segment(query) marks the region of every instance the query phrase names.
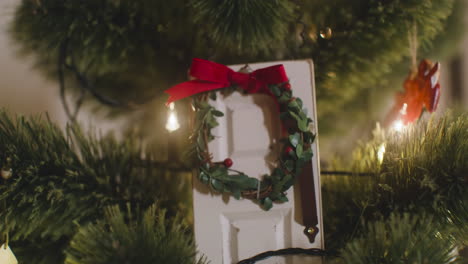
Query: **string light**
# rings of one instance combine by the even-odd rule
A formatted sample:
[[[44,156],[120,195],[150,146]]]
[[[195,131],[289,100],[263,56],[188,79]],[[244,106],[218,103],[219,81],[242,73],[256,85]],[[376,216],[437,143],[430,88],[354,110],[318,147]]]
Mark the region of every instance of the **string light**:
[[[380,164],[382,164],[385,152],[385,145],[383,142],[379,147],[377,153],[377,157]]]
[[[405,102],[400,110],[400,114],[403,115],[407,115],[407,107],[408,107],[407,103],[406,104]]]
[[[393,123],[392,128],[394,131],[399,132],[399,133],[403,131],[406,126],[404,124],[402,120],[399,119],[397,120]]]
[[[406,126],[402,120],[403,119],[397,119],[392,125],[392,129],[395,131],[399,133],[403,131],[404,130]],[[408,106],[405,102],[399,112],[401,116],[403,116],[407,115],[407,106]]]
[[[169,104],[169,108],[168,117],[165,128],[170,132],[176,131],[176,130],[180,128],[180,125],[178,121],[177,115],[175,110],[175,106],[173,102]]]

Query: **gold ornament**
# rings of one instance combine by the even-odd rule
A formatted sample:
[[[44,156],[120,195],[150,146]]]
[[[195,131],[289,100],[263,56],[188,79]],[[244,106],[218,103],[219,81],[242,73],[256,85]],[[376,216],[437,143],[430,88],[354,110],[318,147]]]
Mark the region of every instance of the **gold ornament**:
[[[332,36],[332,29],[330,27],[326,27],[326,28],[320,31],[320,37],[324,39],[330,39]]]
[[[336,77],[336,73],[334,72],[329,72],[328,71],[327,76],[331,78],[335,78]]]
[[[9,169],[2,168],[1,171],[1,177],[5,180],[9,180],[7,179],[11,178],[12,174],[12,170],[11,168]]]

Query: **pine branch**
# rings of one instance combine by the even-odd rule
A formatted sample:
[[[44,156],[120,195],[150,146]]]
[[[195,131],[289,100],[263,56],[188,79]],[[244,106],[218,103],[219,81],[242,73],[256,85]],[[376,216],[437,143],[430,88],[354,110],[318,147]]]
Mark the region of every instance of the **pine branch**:
[[[80,227],[77,233],[72,240],[67,251],[65,264],[94,264],[127,263],[154,264],[153,263],[203,264],[207,261],[202,258],[196,260],[196,248],[193,239],[187,233],[187,227],[179,223],[180,219],[167,221],[165,211],[153,205],[143,213],[138,213],[139,210],[128,208],[123,212],[117,206],[106,208],[105,218],[95,223]]]
[[[200,28],[202,32],[207,32],[209,39],[213,41],[213,45],[217,51],[218,48],[227,48],[231,51],[240,54],[254,54],[260,52],[270,53],[273,54],[277,52],[278,44],[286,38],[291,37],[288,31],[290,23],[295,19],[294,12],[296,7],[294,3],[290,1],[276,1],[248,0],[228,1],[206,0],[193,0],[189,5],[194,10],[194,21]]]
[[[426,215],[412,215],[406,214],[401,215],[393,214],[387,220],[383,220],[367,223],[363,235],[349,242],[346,247],[342,251],[342,263],[351,264],[396,264],[405,263],[424,264],[428,263],[435,264],[440,264],[457,263],[456,258],[450,255],[454,249],[454,247],[450,240],[445,240],[439,233],[444,231],[439,224]]]
[[[124,204],[138,205],[142,210],[159,199],[162,206],[169,210],[169,217],[178,211],[187,212],[188,206],[184,205],[189,194],[188,173],[182,174],[169,171],[163,167],[155,168],[151,166],[153,153],[143,151],[141,145],[130,136],[120,142],[111,136],[97,138],[91,134],[86,134],[77,126],[69,126],[65,134],[47,119],[37,117],[27,118],[23,117],[13,118],[6,112],[0,111],[0,162],[5,166],[8,159],[13,173],[12,178],[0,185],[0,202],[7,201],[7,209],[0,212],[0,219],[8,218],[8,225],[12,243],[26,259],[34,254],[37,244],[42,244],[46,251],[55,252],[57,260],[63,258],[62,252],[69,240],[76,232],[76,224],[85,224],[101,217],[103,208],[109,205]],[[43,263],[37,255],[36,263],[52,264],[51,257],[44,256]],[[0,221],[0,229],[5,230],[4,222]]]
[[[354,164],[356,169],[362,168],[366,171],[376,172],[375,176],[364,177],[353,175],[346,177],[324,176],[323,183],[324,219],[327,248],[332,250],[342,248],[348,240],[363,232],[360,223],[363,219],[370,221],[383,217],[387,217],[393,212],[405,212],[418,213],[422,211],[433,216],[435,221],[442,223],[449,236],[453,236],[457,244],[464,244],[467,240],[459,235],[466,233],[467,222],[466,208],[462,204],[468,197],[467,179],[468,171],[467,155],[468,151],[468,118],[467,114],[456,115],[449,112],[441,118],[434,117],[428,121],[422,121],[399,134],[387,134],[359,147],[356,152]],[[385,143],[386,149],[382,164],[378,160],[376,153],[382,143]]]

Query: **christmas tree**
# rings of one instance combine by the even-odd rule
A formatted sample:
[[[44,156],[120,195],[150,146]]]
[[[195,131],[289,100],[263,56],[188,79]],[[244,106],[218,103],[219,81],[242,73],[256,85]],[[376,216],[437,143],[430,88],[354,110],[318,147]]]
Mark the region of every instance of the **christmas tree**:
[[[347,129],[361,120],[379,120],[383,109],[372,109],[400,85],[408,69],[410,54],[408,35],[416,26],[420,58],[430,56],[435,60],[448,56],[456,47],[456,39],[461,37],[463,10],[461,1],[448,0],[440,1],[320,1],[221,1],[174,1],[170,3],[140,0],[130,3],[112,0],[95,2],[57,1],[25,1],[18,7],[10,30],[22,53],[35,55],[38,68],[56,81],[59,75],[62,85],[74,91],[79,103],[96,101],[110,107],[111,112],[127,112],[150,100],[164,97],[162,91],[185,80],[192,57],[199,57],[225,64],[233,64],[260,61],[312,58],[315,63],[320,130],[322,141],[334,135],[346,133]],[[70,117],[74,115],[73,106],[65,108]]]
[[[195,167],[192,159],[183,159],[182,153],[188,144],[188,119],[181,119],[182,130],[169,145],[164,125],[166,114],[164,90],[187,79],[187,70],[193,57],[200,57],[227,64],[312,58],[315,64],[317,92],[319,135],[324,146],[346,134],[350,126],[359,124],[367,131],[385,111],[374,106],[399,89],[413,57],[440,59],[449,56],[457,41],[463,13],[462,0],[376,1],[270,1],[250,0],[226,1],[204,0],[182,1],[122,1],[24,0],[19,3],[9,32],[23,54],[33,56],[38,70],[59,84],[65,112],[71,121],[64,132],[46,117],[21,117],[4,111],[0,112],[0,160],[2,164],[0,230],[8,234],[8,242],[21,262],[42,264],[119,263],[206,263],[206,259],[197,257],[191,230],[190,172]],[[349,176],[322,176],[327,261],[341,263],[453,263],[464,260],[454,254],[454,249],[465,250],[468,245],[468,161],[468,115],[448,112],[442,117],[418,122],[401,133],[376,131],[373,138],[348,155],[350,162],[339,168],[351,171]],[[117,132],[123,136],[120,140],[111,135],[98,137],[95,132],[86,132],[75,122],[82,107],[110,117],[140,113],[127,120],[128,129]],[[178,105],[179,117],[188,115],[190,107],[183,103]],[[418,39],[418,53],[410,52],[410,39]],[[148,120],[158,120],[159,128],[144,127]],[[67,102],[67,90],[74,103]]]

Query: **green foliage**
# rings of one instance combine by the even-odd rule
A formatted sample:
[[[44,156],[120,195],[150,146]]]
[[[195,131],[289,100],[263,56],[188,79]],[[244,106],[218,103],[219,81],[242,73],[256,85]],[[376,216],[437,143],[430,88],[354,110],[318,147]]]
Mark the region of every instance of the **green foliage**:
[[[161,206],[167,207],[172,216],[176,211],[188,209],[183,203],[187,201],[189,184],[185,181],[187,175],[178,178],[179,184],[169,184],[177,174],[168,172],[164,167],[153,168],[153,153],[144,151],[138,142],[130,137],[118,141],[110,135],[99,139],[91,135],[86,135],[76,126],[68,127],[66,133],[49,121],[38,117],[28,118],[20,117],[12,119],[8,113],[0,111],[0,164],[13,170],[13,177],[0,185],[0,204],[7,203],[7,209],[0,211],[0,219],[8,219],[7,223],[0,221],[0,229],[4,230],[8,228],[13,246],[21,259],[26,262],[50,264],[63,262],[63,250],[68,244],[68,240],[77,232],[75,223],[85,224],[101,217],[102,208],[110,205],[127,203],[145,208],[153,204],[156,199],[161,200]],[[41,254],[34,254],[39,248],[43,249]],[[144,155],[147,159],[141,160]]]
[[[71,241],[66,253],[65,264],[95,264],[128,263],[151,264],[155,263],[200,264],[207,263],[203,258],[195,262],[196,248],[193,239],[189,237],[187,227],[179,223],[181,219],[177,218],[172,221],[168,221],[164,210],[155,206],[151,206],[140,216],[132,215],[130,208],[127,212],[123,212],[116,206],[106,208],[105,218],[89,225],[81,226]]]
[[[121,99],[133,103],[155,94],[154,87],[166,87],[175,80],[185,77],[184,69],[179,69],[185,58],[192,57],[191,53],[192,47],[186,46],[186,41],[191,38],[193,25],[188,20],[187,9],[179,8],[185,6],[185,1],[152,1],[148,0],[130,1],[116,1],[110,0],[100,1],[84,0],[86,1],[59,0],[29,1],[25,0],[18,7],[10,30],[14,38],[22,45],[20,51],[25,54],[37,54],[37,66],[49,76],[55,79],[57,74],[57,63],[61,47],[67,45],[66,62],[75,65],[81,73],[85,73],[90,82],[94,84],[96,91],[115,99]],[[152,84],[157,79],[158,86]]]
[[[292,91],[283,85],[269,85],[270,91],[277,101],[280,111],[279,115],[282,122],[282,127],[288,131],[288,137],[283,138],[282,153],[277,162],[279,164],[270,175],[264,175],[264,179],[260,183],[257,178],[250,177],[242,172],[231,169],[220,162],[212,163],[212,156],[208,149],[208,143],[216,137],[210,131],[219,125],[215,118],[225,116],[206,101],[209,94],[197,94],[193,100],[193,105],[195,112],[194,132],[191,136],[193,143],[189,152],[198,160],[198,179],[203,183],[208,185],[216,192],[230,193],[237,199],[248,198],[260,203],[263,209],[268,210],[272,208],[274,202],[283,202],[288,201],[285,193],[294,183],[294,178],[300,174],[304,165],[311,159],[313,154],[311,146],[316,136],[310,131],[309,126],[313,121],[307,116],[301,99],[293,97]],[[216,92],[210,92],[210,97],[215,100]],[[228,87],[226,92],[231,93],[236,88]]]
[[[213,41],[212,45],[216,47],[226,47],[241,54],[263,52],[273,53],[278,47],[270,44],[277,43],[289,36],[288,28],[290,24],[294,19],[295,4],[291,1],[283,1],[275,0],[271,1],[253,0],[223,1],[211,0],[193,0],[190,4],[193,9],[194,15],[194,20],[203,32]]]
[[[342,263],[351,264],[401,264],[405,263],[418,264],[441,264],[456,263],[456,258],[450,255],[455,248],[450,241],[441,236],[442,230],[439,225],[429,217],[422,215],[413,215],[405,214],[401,215],[393,214],[386,220],[381,220],[373,222],[367,224],[362,236],[354,239],[341,251]]]
[[[468,169],[467,157],[468,149],[468,117],[466,113],[457,116],[449,112],[441,118],[432,117],[429,121],[422,121],[400,133],[390,133],[384,139],[387,148],[381,165],[375,152],[382,143],[382,139],[377,139],[371,144],[362,145],[356,152],[362,154],[357,156],[355,168],[363,168],[367,171],[376,173],[372,176],[360,176],[354,175],[347,177],[323,177],[323,184],[324,218],[327,248],[335,250],[344,246],[347,241],[362,232],[361,219],[369,221],[383,217],[387,217],[393,212],[406,212],[419,213],[423,211],[433,216],[435,221],[443,223],[452,236],[456,238],[458,244],[465,244],[467,240],[460,235],[466,232],[468,220],[465,203],[468,195],[467,181]]]
[[[460,249],[464,248],[468,248],[468,195],[465,195],[459,199],[454,199],[447,202],[448,206],[437,212],[441,215],[441,221],[442,221],[451,228],[448,231],[449,237]],[[464,257],[468,257],[466,253]],[[468,258],[465,260],[468,261]]]
[[[153,167],[152,153],[146,153],[128,136],[121,143],[110,136],[100,139],[84,135],[78,127],[69,127],[65,134],[49,121],[38,118],[11,118],[6,112],[0,112],[0,161],[3,169],[12,168],[13,178],[0,183],[0,204],[6,201],[7,209],[0,211],[0,230],[8,229],[12,238],[11,245],[20,260],[26,263],[49,264],[61,264],[66,260],[66,264],[83,263],[159,263],[190,263],[194,261],[195,250],[189,230],[179,224],[186,211],[181,211],[176,217],[182,193],[188,192],[164,177],[164,168],[157,169]],[[443,117],[422,121],[400,134],[390,133],[375,140],[361,147],[355,167],[376,172],[373,176],[323,177],[324,232],[328,250],[339,252],[344,263],[455,263],[449,255],[453,246],[466,247],[468,224],[468,199],[466,154],[468,150],[468,115],[448,113]],[[290,133],[286,143],[296,148],[292,155],[298,155],[297,147],[303,143],[295,133]],[[387,146],[382,164],[376,161],[375,149],[384,141]],[[162,199],[161,208],[170,208],[167,216],[163,210],[157,212],[153,201]],[[283,109],[300,115],[294,103]],[[275,198],[267,197],[262,204],[268,208]],[[300,135],[299,121],[291,117],[295,122],[295,131]],[[129,206],[125,213],[117,209]],[[212,111],[213,116],[220,116],[220,112]]]
[[[162,90],[186,79],[186,71],[192,58],[197,57],[211,59],[228,64],[270,60],[312,58],[315,64],[317,84],[318,117],[323,140],[334,132],[343,132],[360,120],[380,118],[363,114],[374,91],[395,91],[401,81],[394,85],[388,80],[395,77],[403,79],[409,64],[407,33],[414,23],[418,25],[419,41],[422,45],[421,54],[430,55],[432,41],[437,38],[437,47],[454,47],[452,38],[446,34],[457,35],[461,19],[450,20],[450,29],[443,28],[451,13],[454,0],[410,0],[380,1],[366,0],[262,1],[258,0],[220,1],[210,0],[194,1],[153,1],[149,0],[121,1],[108,0],[98,1],[49,0],[35,1],[23,0],[17,9],[11,28],[12,37],[17,41],[22,52],[36,55],[38,66],[50,76],[56,76],[59,47],[68,42],[67,62],[74,62],[79,70],[94,84],[94,90],[113,98],[127,101],[131,105],[153,95],[162,95]],[[328,27],[332,29],[332,38],[320,38],[320,31]],[[297,34],[304,29],[303,38]],[[456,0],[458,7],[462,0]],[[346,114],[340,109],[347,109]]]
[[[468,150],[468,113],[458,115],[448,112],[443,117],[439,118],[434,117],[427,121],[422,121],[413,127],[409,127],[401,134],[396,133],[389,135],[386,146],[387,150],[382,163],[381,174],[391,187],[396,186],[406,189],[417,188],[422,191],[420,198],[433,197],[435,202],[447,203],[449,201],[457,201],[468,191],[467,186],[468,165],[466,161]]]

